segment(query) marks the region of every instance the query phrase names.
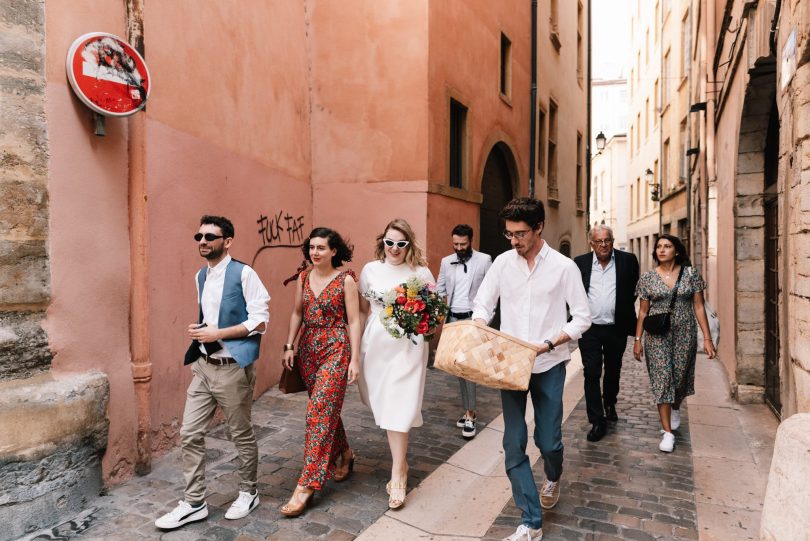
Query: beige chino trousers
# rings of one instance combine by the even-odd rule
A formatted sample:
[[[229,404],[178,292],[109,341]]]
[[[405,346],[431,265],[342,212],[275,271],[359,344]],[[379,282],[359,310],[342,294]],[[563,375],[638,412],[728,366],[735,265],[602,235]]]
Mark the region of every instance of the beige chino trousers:
[[[242,369],[235,363],[222,366],[209,364],[203,357],[191,365],[193,378],[188,388],[181,434],[183,467],[186,484],[185,501],[192,504],[202,502],[205,498],[205,433],[218,405],[223,412],[239,457],[240,491],[255,492],[257,482],[258,450],[251,419],[252,398],[255,381],[255,368],[252,364]]]

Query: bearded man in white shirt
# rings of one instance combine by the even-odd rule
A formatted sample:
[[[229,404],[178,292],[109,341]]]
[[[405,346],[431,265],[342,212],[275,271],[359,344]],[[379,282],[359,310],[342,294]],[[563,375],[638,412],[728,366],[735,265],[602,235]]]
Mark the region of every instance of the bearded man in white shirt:
[[[567,362],[570,358],[569,348],[558,347],[569,341],[578,339],[590,326],[589,304],[578,269],[574,262],[550,247],[542,238],[545,216],[543,202],[526,196],[510,201],[499,214],[505,223],[504,236],[511,241],[513,249],[497,256],[475,296],[473,319],[487,324],[492,318],[500,298],[501,331],[538,346],[542,350],[535,360],[528,391],[501,391],[505,427],[503,439],[506,471],[511,483],[514,502],[522,513],[522,524],[505,541],[542,539],[542,509],[552,509],[559,500],[563,459],[562,426],[563,409],[562,400]],[[539,494],[525,450],[528,438],[525,416],[527,397],[530,393],[534,410],[534,440],[542,455],[546,479]]]
[[[238,455],[239,494],[225,514],[225,519],[236,520],[245,516],[258,506],[257,478],[258,450],[251,419],[255,373],[254,363],[259,355],[260,340],[268,325],[270,296],[256,273],[250,266],[231,258],[229,251],[234,235],[234,227],[229,219],[219,216],[202,216],[198,231],[194,236],[200,256],[207,260],[195,277],[199,309],[198,322],[187,326],[191,343],[186,353],[184,363],[191,366],[192,380],[188,388],[182,426],[180,431],[183,467],[186,484],[184,498],[173,510],[154,521],[158,528],[170,530],[207,517],[205,473],[205,434],[217,407],[222,410]]]

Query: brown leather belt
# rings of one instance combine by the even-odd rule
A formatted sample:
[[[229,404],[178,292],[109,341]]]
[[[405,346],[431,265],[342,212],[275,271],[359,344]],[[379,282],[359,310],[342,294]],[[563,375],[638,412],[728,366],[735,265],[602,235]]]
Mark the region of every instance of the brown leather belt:
[[[202,358],[210,364],[220,366],[228,365],[238,363],[235,359],[229,357],[215,358],[211,357],[207,355],[203,355]]]

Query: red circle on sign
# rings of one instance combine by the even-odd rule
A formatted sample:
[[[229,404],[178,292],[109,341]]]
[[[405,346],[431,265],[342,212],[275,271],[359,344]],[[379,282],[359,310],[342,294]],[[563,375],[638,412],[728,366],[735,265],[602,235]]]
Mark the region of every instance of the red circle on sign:
[[[151,81],[145,61],[135,49],[118,37],[109,33],[94,32],[82,36],[75,40],[69,49],[66,64],[67,76],[72,88],[81,101],[95,112],[110,116],[128,116],[143,108],[148,98],[151,88]]]

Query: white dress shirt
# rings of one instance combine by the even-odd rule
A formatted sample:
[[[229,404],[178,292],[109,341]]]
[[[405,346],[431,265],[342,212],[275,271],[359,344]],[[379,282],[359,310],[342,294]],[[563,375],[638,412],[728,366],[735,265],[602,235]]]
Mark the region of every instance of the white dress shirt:
[[[590,314],[587,297],[578,267],[572,260],[549,247],[548,243],[543,242],[543,246],[535,258],[534,268],[530,270],[527,261],[513,249],[498,256],[485,277],[474,300],[474,319],[492,320],[497,302],[500,297],[501,331],[528,342],[541,346],[545,340],[553,340],[562,330],[573,340],[577,340],[590,327]],[[560,363],[571,359],[569,347],[557,347],[552,351],[537,356],[532,373],[545,372]],[[567,322],[566,302],[573,320]]]
[[[468,272],[465,272],[465,268],[463,264],[454,265],[455,279],[451,306],[449,307],[450,311],[457,313],[462,313],[471,311],[472,305],[469,295],[472,283],[472,269],[467,269]]]
[[[270,296],[257,274],[250,266],[244,265],[241,275],[241,283],[248,314],[248,319],[241,323],[249,332],[248,336],[256,334],[265,334],[269,320],[269,309],[268,304]],[[214,267],[208,266],[206,279],[201,298],[199,292],[199,283],[195,273],[195,284],[203,316],[203,322],[209,326],[219,328],[219,315],[226,269],[232,258],[228,255]],[[232,357],[223,341],[218,341],[223,348],[210,356],[214,358]],[[259,331],[255,329],[262,323],[266,324],[264,329]],[[200,349],[204,355],[205,351],[201,344]]]
[[[588,294],[588,298],[592,323],[600,325],[611,325],[615,323],[616,283],[615,252],[611,252],[611,257],[607,265],[603,269],[594,252]]]

